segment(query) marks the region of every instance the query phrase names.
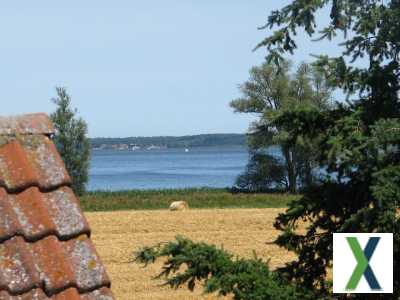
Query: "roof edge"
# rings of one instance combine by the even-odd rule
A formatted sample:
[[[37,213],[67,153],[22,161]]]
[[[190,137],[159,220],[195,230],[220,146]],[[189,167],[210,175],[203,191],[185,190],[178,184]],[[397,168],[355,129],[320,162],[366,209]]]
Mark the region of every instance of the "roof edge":
[[[47,114],[43,113],[32,113],[34,114],[29,114],[10,116],[6,116],[0,117],[0,135],[33,135],[38,134],[45,135],[49,135],[53,134],[55,130],[53,125],[50,119]]]

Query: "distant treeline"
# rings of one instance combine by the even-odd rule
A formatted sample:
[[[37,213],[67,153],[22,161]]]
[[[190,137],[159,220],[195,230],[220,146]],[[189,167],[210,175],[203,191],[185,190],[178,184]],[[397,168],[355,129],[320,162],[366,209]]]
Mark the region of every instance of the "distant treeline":
[[[136,145],[140,147],[148,147],[153,145],[156,146],[172,148],[187,148],[191,147],[214,146],[246,146],[246,134],[201,134],[199,135],[181,136],[177,137],[173,136],[140,137],[112,138],[92,138],[91,143],[93,148],[99,148],[105,145],[115,145],[119,144]]]

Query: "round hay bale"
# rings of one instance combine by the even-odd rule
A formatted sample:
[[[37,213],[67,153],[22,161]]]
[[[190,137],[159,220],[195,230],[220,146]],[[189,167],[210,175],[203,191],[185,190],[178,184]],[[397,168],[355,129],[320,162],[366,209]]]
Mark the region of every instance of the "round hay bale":
[[[171,211],[181,211],[189,209],[188,203],[185,201],[175,201],[170,204],[169,209]]]

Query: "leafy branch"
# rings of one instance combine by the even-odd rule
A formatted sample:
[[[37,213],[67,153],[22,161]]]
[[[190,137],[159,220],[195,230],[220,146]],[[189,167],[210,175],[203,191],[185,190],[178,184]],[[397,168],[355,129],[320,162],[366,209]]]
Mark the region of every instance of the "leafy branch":
[[[175,241],[150,247],[146,247],[136,252],[134,261],[142,264],[146,267],[149,263],[153,263],[160,258],[166,258],[161,272],[154,278],[158,279],[163,278],[165,279],[164,285],[168,285],[172,288],[177,288],[186,285],[192,292],[197,284],[202,284],[204,288],[204,293],[212,293],[216,292],[223,296],[231,294],[235,300],[254,300],[258,299],[273,300],[279,300],[312,299],[318,299],[309,292],[296,287],[279,276],[279,274],[270,270],[267,263],[256,257],[253,259],[236,258],[231,254],[223,249],[219,249],[215,246],[206,244],[201,242],[197,243],[183,237],[177,236]]]

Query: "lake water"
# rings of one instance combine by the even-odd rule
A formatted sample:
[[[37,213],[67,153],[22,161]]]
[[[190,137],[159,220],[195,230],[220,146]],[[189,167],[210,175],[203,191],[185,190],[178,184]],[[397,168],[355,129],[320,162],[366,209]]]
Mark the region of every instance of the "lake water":
[[[203,148],[192,148],[188,153],[183,149],[171,149],[127,151],[103,150],[96,150],[92,152],[92,157],[88,188],[90,190],[111,190],[134,189],[162,189],[200,187],[228,187],[233,185],[237,176],[244,170],[248,159],[247,147],[205,147]]]

